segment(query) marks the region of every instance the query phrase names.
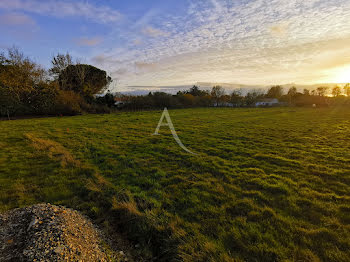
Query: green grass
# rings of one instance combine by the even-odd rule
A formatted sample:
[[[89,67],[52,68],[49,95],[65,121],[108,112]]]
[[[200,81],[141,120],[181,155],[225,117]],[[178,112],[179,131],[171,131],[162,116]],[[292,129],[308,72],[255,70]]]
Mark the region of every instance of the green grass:
[[[80,210],[102,225],[107,232],[120,231],[135,243],[140,243],[142,247],[139,251],[146,260],[153,256],[160,261],[349,261],[350,251],[350,109],[342,108],[315,109],[285,108],[261,109],[209,109],[170,110],[170,115],[179,136],[184,144],[197,155],[191,155],[182,150],[176,143],[167,127],[161,127],[160,136],[152,136],[162,112],[158,111],[39,119],[0,121],[0,211],[41,202],[66,205]]]

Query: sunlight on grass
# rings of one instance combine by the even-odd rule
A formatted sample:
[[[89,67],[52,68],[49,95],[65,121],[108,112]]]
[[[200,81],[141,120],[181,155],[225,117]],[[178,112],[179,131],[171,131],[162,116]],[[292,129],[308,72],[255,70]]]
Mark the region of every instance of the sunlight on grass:
[[[350,255],[350,139],[348,133],[350,129],[350,109],[313,109],[246,109],[206,108],[168,111],[182,142],[199,156],[189,155],[179,147],[167,127],[161,127],[158,137],[152,136],[162,111],[80,116],[71,117],[22,120],[0,122],[0,144],[5,150],[0,151],[0,210],[4,211],[12,208],[40,202],[66,205],[80,210],[103,225],[105,230],[117,230],[125,233],[132,242],[141,244],[140,252],[146,258],[156,256],[161,262],[179,258],[189,261],[345,261]]]

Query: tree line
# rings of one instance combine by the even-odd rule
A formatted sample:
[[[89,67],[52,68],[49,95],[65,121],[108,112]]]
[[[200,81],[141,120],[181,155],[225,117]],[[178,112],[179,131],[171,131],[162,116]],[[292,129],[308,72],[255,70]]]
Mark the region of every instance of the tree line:
[[[289,88],[286,92],[282,86],[277,85],[270,88],[265,93],[261,90],[252,90],[243,95],[242,90],[235,90],[228,94],[222,86],[215,86],[210,90],[202,90],[196,85],[186,91],[180,91],[175,95],[162,92],[156,92],[141,96],[116,95],[114,99],[120,102],[120,107],[133,110],[144,109],[162,108],[166,107],[171,108],[202,107],[218,107],[222,106],[237,107],[254,107],[257,102],[272,99],[278,99],[279,103],[276,105],[293,106],[314,106],[322,107],[337,104],[350,105],[350,84],[346,84],[343,88],[336,86],[331,90],[332,97],[329,96],[329,87],[319,87],[314,90],[305,89],[299,93],[296,87]]]
[[[273,86],[266,92],[259,90],[253,90],[243,94],[242,90],[235,90],[228,94],[222,86],[215,86],[210,90],[202,90],[196,85],[185,91],[180,91],[175,95],[162,92],[151,92],[147,95],[137,96],[117,94],[106,92],[112,80],[105,71],[91,65],[81,63],[73,60],[70,54],[58,54],[51,59],[51,67],[47,70],[26,56],[16,48],[11,48],[5,53],[0,53],[0,117],[10,117],[18,115],[72,115],[84,113],[105,113],[120,109],[132,110],[165,108],[210,107],[215,106],[252,107],[259,101],[273,98],[278,99],[281,105],[304,106],[326,106],[334,104],[350,105],[350,84],[346,84],[343,88],[336,86],[330,90],[326,87],[319,87],[314,90],[305,89],[300,93],[295,86],[286,90],[281,86]]]
[[[72,58],[69,54],[58,54],[52,58],[50,70],[46,70],[40,65],[32,60],[14,47],[8,49],[7,53],[0,53],[0,116],[9,118],[18,115],[69,115],[80,114],[84,112],[97,113],[108,112],[110,109],[106,105],[99,103],[96,99],[95,94],[102,93],[107,89],[112,80],[105,71],[91,65],[74,62]]]

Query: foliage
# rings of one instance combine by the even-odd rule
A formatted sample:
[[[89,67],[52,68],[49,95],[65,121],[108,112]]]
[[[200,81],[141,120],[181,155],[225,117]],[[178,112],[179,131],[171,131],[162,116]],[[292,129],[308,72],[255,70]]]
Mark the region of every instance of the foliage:
[[[209,92],[204,90],[200,90],[200,88],[198,86],[194,85],[191,89],[190,87],[190,90],[185,93],[189,94],[193,96],[201,97],[209,95]]]
[[[325,96],[327,92],[328,88],[329,87],[318,87],[316,90],[316,92],[318,96]]]
[[[341,88],[338,86],[336,86],[332,89],[332,93],[333,97],[337,97],[341,95]]]
[[[116,101],[115,100],[115,96],[109,92],[104,95],[105,96],[100,96],[96,98],[96,102],[97,104],[106,105],[109,107],[113,107],[114,106]]]
[[[13,208],[41,202],[49,202],[79,209],[99,223],[107,232],[122,230],[134,244],[141,244],[141,248],[137,249],[143,260],[174,261],[347,261],[350,256],[350,172],[350,140],[348,136],[350,109],[342,107],[328,108],[283,108],[253,109],[209,108],[178,110],[169,110],[170,115],[180,138],[187,147],[198,155],[189,155],[178,146],[167,127],[162,127],[159,136],[152,136],[162,111],[136,112],[124,112],[113,115],[92,115],[9,121],[0,121],[0,147],[7,149],[0,151],[0,210],[4,211]]]
[[[45,71],[38,65],[23,54],[17,48],[13,47],[13,48],[8,49],[8,53],[6,57],[3,53],[0,66],[0,82],[2,86],[8,88],[9,92],[20,100],[26,92],[32,91],[35,87],[37,85],[44,81]]]
[[[100,92],[110,83],[111,79],[106,76],[106,72],[88,65],[71,65],[72,59],[69,54],[64,55],[60,54],[53,58],[52,62],[53,66],[49,71],[52,76],[54,76],[54,80],[50,79],[47,72],[39,65],[27,57],[16,48],[14,47],[7,50],[7,54],[0,54],[0,115],[9,118],[16,115],[41,115],[80,114],[84,112],[108,112],[111,110],[106,110],[105,105],[98,105],[92,96],[95,92]],[[62,75],[60,84],[65,83],[68,85],[62,86],[55,80],[60,73]],[[73,78],[63,80],[65,74]],[[111,104],[110,97],[104,102]],[[75,77],[72,72],[76,73]]]
[[[283,87],[282,87],[278,85],[276,86],[272,86],[268,91],[266,95],[267,98],[275,98],[280,99],[283,94]]]
[[[60,72],[58,79],[59,85],[62,90],[72,91],[81,95],[84,97],[91,97],[95,94],[99,94],[106,90],[109,84],[112,80],[107,74],[106,72],[91,65],[81,64],[75,65],[68,65],[65,69]]]
[[[256,102],[259,102],[257,101],[265,96],[261,93],[257,91],[251,91],[253,92],[248,92],[245,98],[245,102],[247,106],[255,106]]]

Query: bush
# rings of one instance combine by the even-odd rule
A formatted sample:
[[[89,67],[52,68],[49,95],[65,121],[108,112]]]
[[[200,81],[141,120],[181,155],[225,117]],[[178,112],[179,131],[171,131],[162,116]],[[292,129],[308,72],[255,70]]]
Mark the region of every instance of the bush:
[[[57,114],[68,115],[72,115],[81,114],[85,111],[81,108],[85,106],[88,107],[85,102],[83,98],[78,94],[72,91],[67,91],[59,90],[56,99],[55,107],[55,111]]]

